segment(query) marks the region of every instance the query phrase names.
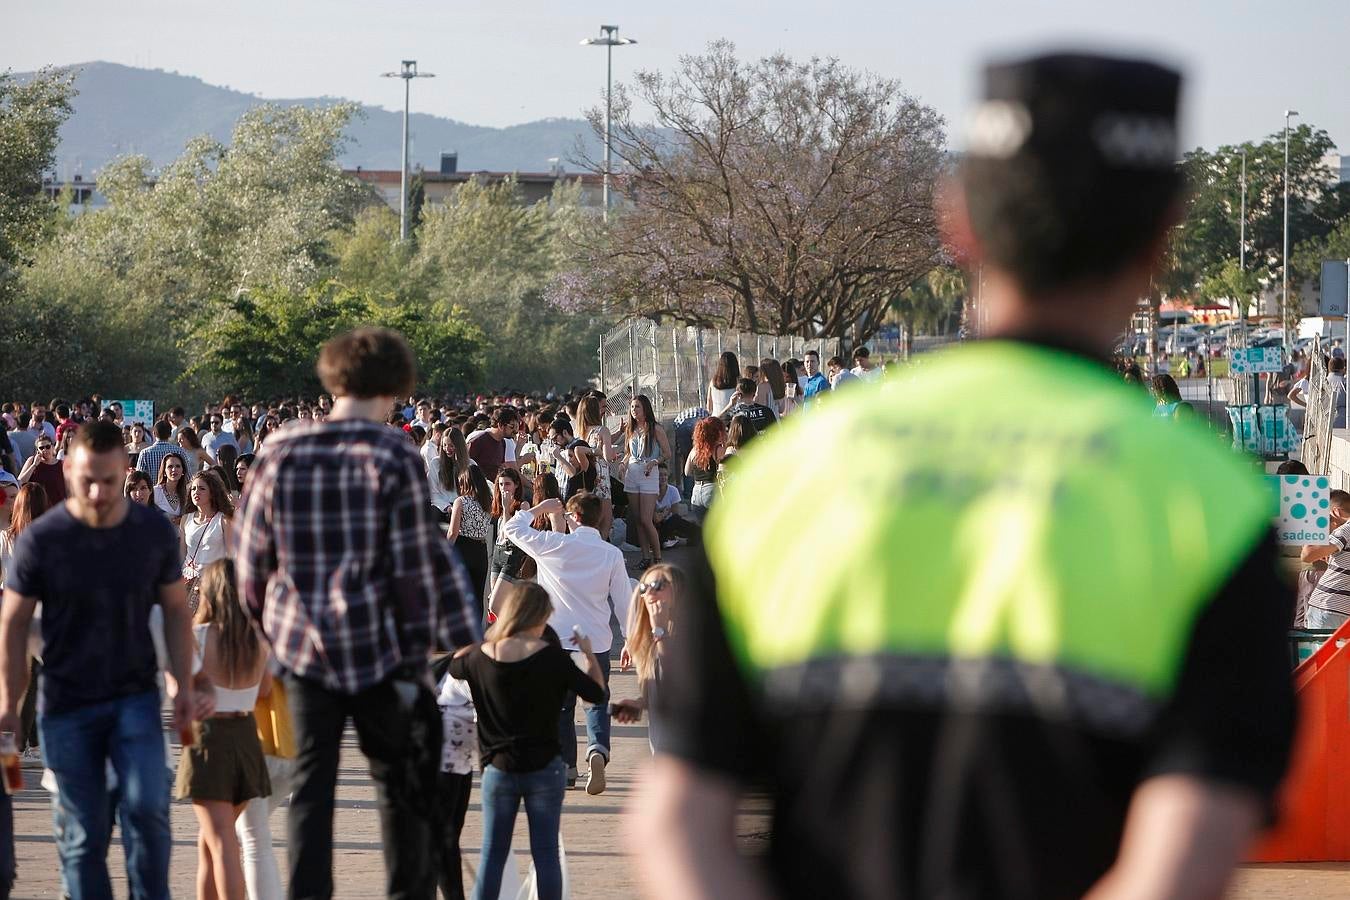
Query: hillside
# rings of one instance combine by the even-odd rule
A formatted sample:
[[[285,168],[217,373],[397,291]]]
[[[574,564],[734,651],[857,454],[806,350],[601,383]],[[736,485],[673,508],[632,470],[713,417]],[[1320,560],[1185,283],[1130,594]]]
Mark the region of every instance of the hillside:
[[[78,70],[75,112],[63,127],[57,157],[57,174],[65,179],[79,172],[87,177],[112,158],[129,153],[141,153],[160,166],[175,158],[190,138],[204,133],[227,141],[234,123],[245,110],[267,102],[309,106],[336,102],[341,98],[266,99],[206,83],[194,77],[103,62],[92,62],[71,67]],[[578,134],[599,147],[582,119],[548,119],[502,128],[476,126],[425,113],[410,116],[411,162],[435,170],[441,151],[458,151],[460,170],[547,171],[550,157],[559,157],[570,171],[579,167],[570,161]],[[364,105],[364,115],[349,128],[350,142],[342,159],[343,166],[373,169],[398,169],[401,113]]]

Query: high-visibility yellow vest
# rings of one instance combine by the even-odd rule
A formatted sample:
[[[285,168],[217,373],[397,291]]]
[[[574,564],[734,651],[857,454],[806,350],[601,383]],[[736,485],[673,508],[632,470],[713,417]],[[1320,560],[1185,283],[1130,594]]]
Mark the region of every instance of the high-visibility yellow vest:
[[[852,386],[806,417],[787,420],[737,457],[735,477],[708,516],[706,544],[718,582],[718,601],[732,650],[753,684],[774,683],[774,672],[799,671],[816,661],[907,659],[999,663],[1067,673],[1156,702],[1171,693],[1196,616],[1270,526],[1272,500],[1252,461],[1229,450],[1197,425],[1153,418],[1151,398],[1084,356],[1030,344],[991,340],[935,354],[902,376],[878,385]],[[866,697],[920,671],[872,666],[833,676],[831,690]],[[811,685],[793,681],[798,698]]]

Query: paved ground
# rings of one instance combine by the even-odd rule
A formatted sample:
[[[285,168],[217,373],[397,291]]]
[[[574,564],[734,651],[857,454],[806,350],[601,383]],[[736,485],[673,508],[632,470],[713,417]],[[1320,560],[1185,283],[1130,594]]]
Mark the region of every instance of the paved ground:
[[[645,726],[614,726],[614,760],[608,771],[608,790],[595,798],[578,789],[569,793],[564,806],[563,833],[573,898],[588,900],[618,900],[640,896],[638,881],[622,844],[623,811],[648,760]],[[372,787],[351,734],[344,743],[335,830],[338,897],[373,898],[382,896],[383,874],[380,837]],[[59,883],[46,794],[39,790],[26,790],[16,797],[15,810],[19,878],[15,898],[59,898]],[[1268,865],[1245,867],[1231,896],[1243,900],[1292,900],[1350,898],[1350,864],[1321,865]],[[171,876],[174,897],[190,897],[194,895],[196,825],[187,803],[173,804],[174,851]],[[481,835],[478,797],[475,785],[462,842],[468,867],[476,866]],[[767,828],[763,804],[747,800],[739,830],[743,836],[762,834]],[[517,824],[515,846],[516,864],[523,875],[528,868],[528,845],[523,812]],[[616,698],[636,694],[636,678],[630,673],[615,673],[612,681]],[[284,867],[285,808],[273,815],[275,850]],[[116,895],[124,898],[127,890],[119,848],[110,857]],[[36,770],[25,770],[29,786],[36,787]]]
[[[640,896],[639,884],[623,842],[625,810],[650,759],[645,726],[613,726],[613,760],[608,770],[608,788],[604,794],[593,798],[580,789],[568,793],[561,825],[572,897],[578,900],[624,900]],[[383,865],[374,791],[352,733],[344,739],[335,825],[335,860],[337,896],[345,898],[375,898],[383,895]],[[37,787],[38,770],[25,770],[28,788],[15,798],[15,821],[19,875],[14,898],[59,898],[56,847],[52,839],[47,795]],[[1242,900],[1292,900],[1350,898],[1350,868],[1350,864],[1267,865],[1244,867],[1230,896]],[[172,808],[174,846],[171,875],[172,895],[185,898],[194,896],[196,823],[188,803],[175,803]],[[749,847],[760,844],[768,828],[765,803],[752,799],[744,802],[738,832]],[[461,843],[468,872],[477,866],[481,836],[478,791],[475,785]],[[530,863],[523,810],[517,821],[514,848],[517,867],[523,876]],[[616,660],[610,686],[616,699],[637,695],[636,676],[618,671]],[[285,871],[285,808],[273,815],[274,848]],[[119,847],[109,857],[116,896],[125,897],[128,891]],[[580,707],[577,715],[579,739],[585,740]]]
[[[608,790],[595,798],[579,789],[568,793],[563,816],[563,836],[575,898],[625,898],[637,895],[636,879],[620,845],[621,810],[632,794],[635,779],[649,757],[645,726],[614,726],[614,760],[608,771]],[[352,733],[344,740],[335,825],[335,864],[339,897],[372,898],[383,894],[383,866],[374,791]],[[16,797],[15,808],[19,881],[14,896],[25,898],[55,898],[60,896],[55,847],[51,836],[47,794],[39,789],[26,790]],[[189,803],[175,803],[172,808],[174,843],[171,877],[174,897],[190,897],[194,894],[196,825]],[[476,866],[481,835],[478,797],[476,784],[461,844],[470,866]],[[523,812],[518,820],[514,847],[522,874],[528,869],[528,843]],[[616,673],[612,681],[616,698],[636,695],[636,677],[630,673]],[[284,867],[285,808],[273,816],[274,847]],[[125,897],[127,888],[119,848],[110,855],[116,895]],[[25,771],[28,787],[37,788],[37,770]]]

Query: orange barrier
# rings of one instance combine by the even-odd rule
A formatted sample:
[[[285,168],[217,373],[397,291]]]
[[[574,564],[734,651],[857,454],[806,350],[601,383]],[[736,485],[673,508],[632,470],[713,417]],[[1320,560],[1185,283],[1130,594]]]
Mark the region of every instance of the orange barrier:
[[[1247,859],[1252,862],[1350,861],[1350,744],[1350,622],[1346,623],[1293,672],[1300,711],[1300,721],[1290,768],[1278,798],[1280,823],[1257,842]]]

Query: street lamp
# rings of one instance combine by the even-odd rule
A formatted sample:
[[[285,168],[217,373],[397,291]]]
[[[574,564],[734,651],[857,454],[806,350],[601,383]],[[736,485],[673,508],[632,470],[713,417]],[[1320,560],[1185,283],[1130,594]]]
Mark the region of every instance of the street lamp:
[[[1240,271],[1245,271],[1245,234],[1246,200],[1247,192],[1246,173],[1247,155],[1246,150],[1244,146],[1241,150],[1241,166],[1240,183],[1241,195],[1240,218]]]
[[[1288,271],[1289,239],[1289,129],[1291,117],[1299,115],[1298,111],[1286,110],[1284,132],[1284,164],[1283,187],[1284,199],[1283,226],[1282,292],[1283,343],[1287,352],[1291,344],[1289,330]]]
[[[407,208],[408,190],[409,105],[411,80],[415,78],[433,78],[435,74],[418,72],[416,60],[401,60],[401,71],[381,73],[381,77],[392,78],[402,78],[405,82],[405,103],[402,127],[402,142],[400,191],[400,241],[408,240],[408,213]]]
[[[604,46],[607,50],[607,77],[605,131],[604,164],[602,197],[603,201],[603,218],[607,223],[610,207],[611,143],[612,104],[612,51],[615,46],[622,46],[638,43],[635,39],[618,37],[619,26],[601,25],[602,37],[582,39],[581,45]]]

